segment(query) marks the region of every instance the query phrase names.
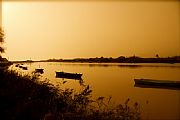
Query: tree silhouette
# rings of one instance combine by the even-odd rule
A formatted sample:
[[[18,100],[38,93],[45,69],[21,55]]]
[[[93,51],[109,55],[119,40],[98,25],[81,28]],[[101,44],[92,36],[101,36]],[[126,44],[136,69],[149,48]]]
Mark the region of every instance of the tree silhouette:
[[[156,58],[159,58],[159,56],[160,55],[156,54]]]
[[[3,49],[2,44],[4,41],[4,33],[1,27],[0,28],[0,56],[1,58],[1,53],[4,53],[4,47]]]

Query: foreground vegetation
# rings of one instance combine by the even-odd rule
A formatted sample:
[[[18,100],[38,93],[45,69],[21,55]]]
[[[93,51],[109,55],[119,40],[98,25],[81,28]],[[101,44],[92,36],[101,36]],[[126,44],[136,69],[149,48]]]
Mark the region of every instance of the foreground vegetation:
[[[21,119],[26,120],[85,120],[83,119],[92,120],[140,120],[140,111],[139,106],[136,102],[133,107],[129,107],[128,102],[129,104],[129,99],[126,100],[124,104],[114,105],[110,104],[111,98],[107,99],[103,97],[100,97],[96,100],[92,100],[91,95],[92,91],[88,85],[83,86],[82,91],[76,92],[72,89],[66,89],[64,90],[56,87],[48,83],[48,81],[40,82],[37,74],[27,75],[23,75],[13,70],[1,69],[0,72],[0,101],[1,99],[0,106],[0,110],[1,118],[9,120],[17,120]]]

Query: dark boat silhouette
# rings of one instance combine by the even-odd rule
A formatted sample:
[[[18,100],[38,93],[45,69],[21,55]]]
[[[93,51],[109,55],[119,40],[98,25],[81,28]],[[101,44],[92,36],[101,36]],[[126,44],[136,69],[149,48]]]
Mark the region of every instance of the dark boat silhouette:
[[[22,68],[24,66],[20,65],[19,64],[19,68]]]
[[[81,76],[82,78],[82,74],[80,73],[74,73],[60,72],[56,72],[56,78],[64,78],[73,79],[82,80]]]
[[[140,86],[140,85],[144,87],[147,86],[151,86],[154,87],[152,86],[159,87],[169,87],[176,88],[180,88],[180,81],[165,80],[159,80],[145,79],[134,79],[135,83],[135,86]]]
[[[40,68],[36,68],[38,69],[35,69],[35,73],[40,73],[40,74],[44,73],[44,69]]]
[[[23,71],[24,70],[28,70],[28,69],[26,66],[22,66]]]
[[[19,67],[20,64],[16,64],[15,67]]]
[[[29,69],[25,66],[19,65],[19,69],[20,68],[24,70],[28,70]]]

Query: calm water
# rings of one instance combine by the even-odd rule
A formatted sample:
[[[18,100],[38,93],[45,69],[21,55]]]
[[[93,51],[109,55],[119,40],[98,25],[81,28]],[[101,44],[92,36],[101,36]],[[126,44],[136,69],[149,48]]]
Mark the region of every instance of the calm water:
[[[164,80],[162,79],[171,80],[180,80],[180,64],[101,64],[70,63],[46,62],[41,62],[37,63],[26,64],[23,66],[28,66],[28,71],[19,70],[22,72],[29,73],[36,68],[44,68],[44,73],[41,79],[45,79],[46,78],[50,80],[50,82],[56,85],[60,85],[64,88],[73,88],[78,91],[80,89],[80,85],[78,80],[73,80],[63,79],[67,81],[65,84],[62,84],[63,80],[60,78],[55,78],[55,71],[75,72],[79,73],[83,73],[83,80],[85,84],[89,84],[93,91],[93,97],[96,98],[100,96],[108,97],[112,96],[114,103],[123,103],[129,97],[132,103],[136,102],[140,103],[144,119],[155,120],[180,120],[180,90],[161,89],[157,88],[144,88],[134,87],[134,78],[144,78],[157,79]],[[148,105],[147,103],[148,100]]]

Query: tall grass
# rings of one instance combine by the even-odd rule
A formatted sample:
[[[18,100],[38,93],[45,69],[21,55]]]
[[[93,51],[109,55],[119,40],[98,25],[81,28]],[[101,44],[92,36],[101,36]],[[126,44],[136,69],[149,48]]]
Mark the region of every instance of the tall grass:
[[[76,92],[72,89],[62,89],[48,83],[48,81],[40,82],[37,74],[27,75],[22,75],[15,71],[11,70],[0,70],[0,113],[2,118],[9,120],[21,120],[19,119],[28,120],[86,120],[84,119],[91,120],[137,120],[141,119],[140,109],[138,104],[136,102],[133,107],[128,105],[129,99],[126,100],[125,103],[117,105],[111,105],[111,98],[100,97],[94,101],[91,97],[92,90],[90,89],[89,85],[82,86],[82,91]]]

